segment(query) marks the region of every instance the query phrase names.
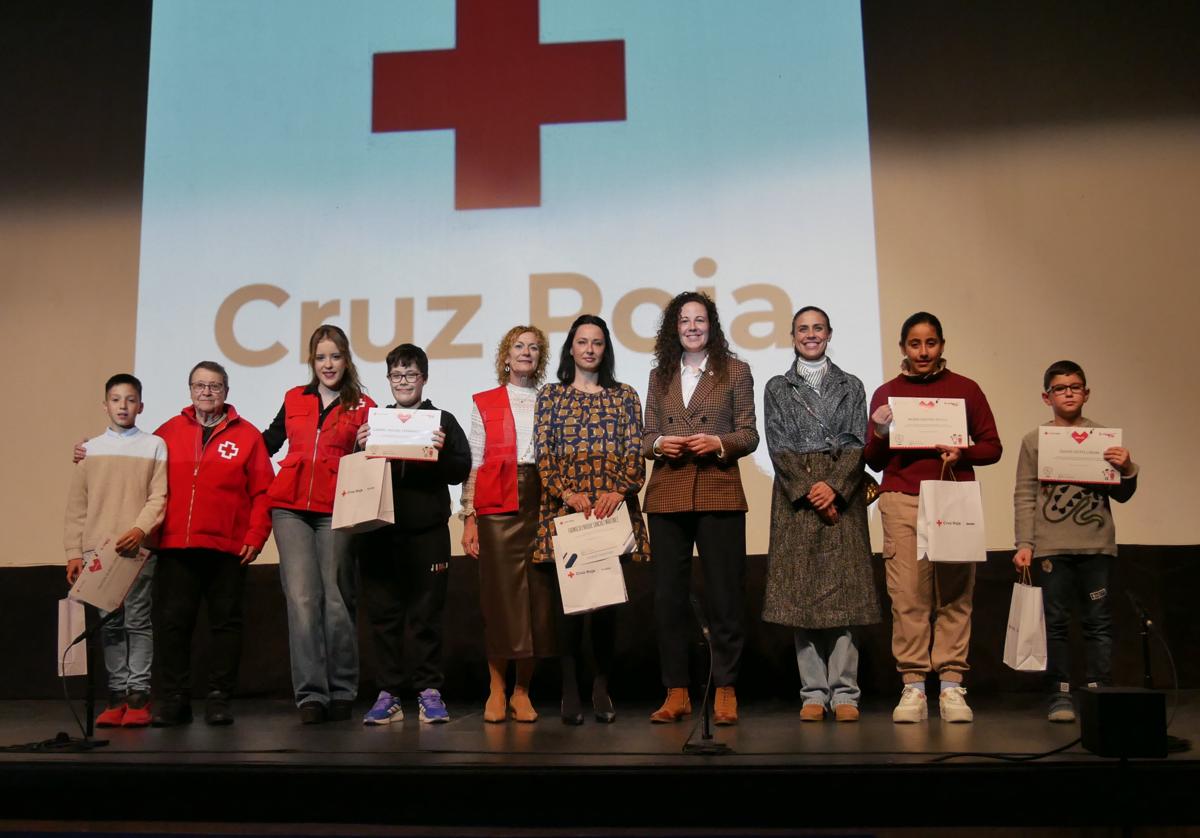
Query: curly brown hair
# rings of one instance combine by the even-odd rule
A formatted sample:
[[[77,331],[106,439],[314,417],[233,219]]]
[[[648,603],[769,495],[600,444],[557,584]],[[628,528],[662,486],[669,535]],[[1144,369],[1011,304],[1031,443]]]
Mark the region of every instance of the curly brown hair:
[[[730,349],[721,325],[715,303],[706,293],[695,291],[687,291],[679,294],[670,301],[664,309],[655,341],[654,354],[656,368],[661,371],[657,376],[658,386],[665,392],[673,375],[680,363],[683,351],[679,338],[678,321],[683,306],[692,302],[704,305],[709,320],[708,353],[707,368],[713,372],[718,380],[723,380],[727,374],[728,360],[737,357]]]
[[[540,350],[536,367],[534,373],[534,385],[540,385],[544,379],[549,355],[548,339],[543,331],[534,325],[517,325],[508,330],[498,345],[495,362],[498,384],[503,385],[508,383],[509,373],[506,368],[508,355],[513,344],[522,333],[533,333],[536,337]]]

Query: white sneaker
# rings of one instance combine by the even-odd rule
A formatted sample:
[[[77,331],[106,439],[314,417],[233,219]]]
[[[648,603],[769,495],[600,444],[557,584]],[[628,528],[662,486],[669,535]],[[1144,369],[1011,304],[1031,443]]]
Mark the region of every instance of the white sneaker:
[[[973,721],[973,712],[965,700],[966,689],[959,687],[952,687],[941,691],[939,703],[940,714],[943,721],[958,723],[968,723]]]
[[[899,702],[893,712],[893,723],[914,723],[928,719],[928,704],[925,691],[907,685],[903,690]]]

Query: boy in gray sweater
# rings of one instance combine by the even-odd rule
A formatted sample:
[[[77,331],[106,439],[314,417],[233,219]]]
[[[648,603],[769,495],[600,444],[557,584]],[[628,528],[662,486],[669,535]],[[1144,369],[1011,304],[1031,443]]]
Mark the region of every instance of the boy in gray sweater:
[[[1119,485],[1086,485],[1038,480],[1038,427],[1024,437],[1018,459],[1014,497],[1016,552],[1012,561],[1019,571],[1039,559],[1044,598],[1048,657],[1046,675],[1050,692],[1048,721],[1075,722],[1075,711],[1070,694],[1069,625],[1074,603],[1079,605],[1085,646],[1085,670],[1088,686],[1107,686],[1111,681],[1112,624],[1108,588],[1111,564],[1117,550],[1110,500],[1125,502],[1136,492],[1138,470],[1127,449],[1117,446],[1107,448],[1102,456],[1120,475]],[[1053,363],[1045,372],[1042,399],[1053,411],[1051,425],[1065,427],[1102,427],[1082,415],[1090,394],[1083,369],[1076,362],[1064,360]]]

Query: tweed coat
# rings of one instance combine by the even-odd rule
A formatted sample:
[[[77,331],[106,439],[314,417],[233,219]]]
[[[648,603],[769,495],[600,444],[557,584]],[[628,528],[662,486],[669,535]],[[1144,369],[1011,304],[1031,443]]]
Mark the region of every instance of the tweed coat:
[[[874,583],[863,484],[863,452],[867,423],[865,392],[861,381],[830,362],[817,394],[797,373],[794,366],[768,382],[764,398],[766,439],[775,472],[766,588],[762,619],[778,624],[813,629],[873,624],[880,621],[880,610]],[[805,498],[814,484],[824,480],[838,495],[836,504],[841,516],[837,524],[826,524]]]
[[[642,454],[654,463],[645,496],[644,510],[648,513],[746,511],[748,507],[741,481],[738,459],[755,451],[759,444],[753,396],[753,378],[748,364],[730,357],[726,376],[721,381],[711,369],[702,374],[689,403],[684,405],[679,367],[665,372],[671,376],[664,391],[660,386],[660,369],[651,370],[648,388],[642,442]],[[688,454],[676,459],[657,458],[652,449],[659,436],[688,436],[696,433],[714,434],[721,439],[725,455],[722,459],[715,454],[698,457]]]

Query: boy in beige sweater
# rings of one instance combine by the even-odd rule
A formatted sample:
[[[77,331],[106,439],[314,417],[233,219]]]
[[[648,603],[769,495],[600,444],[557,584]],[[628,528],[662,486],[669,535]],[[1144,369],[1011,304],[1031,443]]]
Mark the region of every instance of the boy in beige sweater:
[[[84,554],[99,547],[107,537],[117,537],[116,548],[122,555],[135,555],[163,520],[167,492],[166,447],[162,439],[139,430],[134,422],[143,409],[141,382],[132,375],[118,374],[106,381],[104,408],[109,421],[106,432],[86,442],[87,457],[75,467],[67,502],[64,543],[67,562],[67,582],[73,584],[82,571]],[[99,727],[141,727],[150,724],[150,672],[152,659],[151,602],[154,562],[152,555],[125,599],[123,614],[106,623],[101,634],[109,688],[108,704],[96,720]]]

